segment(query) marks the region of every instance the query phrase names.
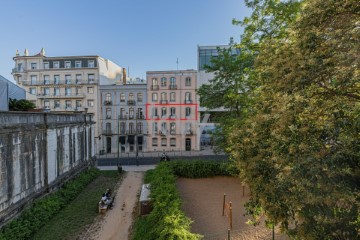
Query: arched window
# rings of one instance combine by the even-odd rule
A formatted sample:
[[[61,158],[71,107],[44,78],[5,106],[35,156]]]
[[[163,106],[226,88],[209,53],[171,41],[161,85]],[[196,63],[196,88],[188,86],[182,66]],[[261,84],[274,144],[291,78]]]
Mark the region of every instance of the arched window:
[[[190,117],[191,113],[191,109],[192,108],[188,107],[185,109],[186,113],[186,117]]]
[[[176,133],[176,125],[173,121],[171,124],[170,122],[170,134],[175,135]]]

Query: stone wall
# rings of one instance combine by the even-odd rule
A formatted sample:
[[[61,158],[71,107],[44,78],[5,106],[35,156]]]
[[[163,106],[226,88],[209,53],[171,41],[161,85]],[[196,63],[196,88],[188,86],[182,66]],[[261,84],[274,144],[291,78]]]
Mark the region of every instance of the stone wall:
[[[24,206],[28,202],[51,191],[89,166],[94,163],[95,150],[94,145],[94,132],[93,123],[89,115],[79,114],[25,113],[27,112],[0,112],[0,225],[19,212]]]

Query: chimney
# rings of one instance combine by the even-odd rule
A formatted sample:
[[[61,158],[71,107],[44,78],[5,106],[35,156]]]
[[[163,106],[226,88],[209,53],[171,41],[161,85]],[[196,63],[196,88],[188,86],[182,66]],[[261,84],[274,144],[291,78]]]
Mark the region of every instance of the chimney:
[[[123,68],[123,83],[125,86],[126,82],[126,77],[127,79],[126,72],[126,68]]]

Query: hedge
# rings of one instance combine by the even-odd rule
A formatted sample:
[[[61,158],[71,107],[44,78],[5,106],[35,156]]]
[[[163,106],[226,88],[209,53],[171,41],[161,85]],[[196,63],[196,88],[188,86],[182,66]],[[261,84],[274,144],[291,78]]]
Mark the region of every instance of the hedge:
[[[82,173],[77,177],[64,185],[61,189],[45,197],[35,201],[31,206],[31,207],[23,211],[20,216],[2,228],[0,232],[0,240],[15,239],[19,240],[24,239],[29,239],[54,216],[64,207],[70,202],[91,182],[99,176],[100,172],[97,168],[93,168]]]

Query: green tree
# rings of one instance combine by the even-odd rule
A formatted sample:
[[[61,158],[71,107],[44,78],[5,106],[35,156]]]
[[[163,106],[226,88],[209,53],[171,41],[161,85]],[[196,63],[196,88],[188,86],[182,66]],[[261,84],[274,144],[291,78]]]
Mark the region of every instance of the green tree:
[[[248,212],[255,215],[265,214],[269,221],[279,225],[290,235],[303,239],[357,239],[359,230],[359,189],[360,143],[359,68],[359,41],[360,3],[356,1],[308,0],[303,5],[298,14],[293,14],[294,18],[290,18],[286,25],[287,29],[276,35],[263,35],[252,39],[258,48],[258,54],[254,64],[256,75],[261,85],[255,92],[256,96],[252,114],[240,124],[233,126],[230,142],[232,156],[237,160],[243,177],[251,188],[252,198],[248,205]],[[262,13],[273,6],[264,6],[263,3],[279,3],[287,1],[252,1],[253,7]],[[266,23],[269,15],[265,14],[250,20],[251,26],[252,22]],[[254,28],[250,28],[249,36],[253,36]],[[282,24],[267,25],[276,28]],[[275,19],[278,13],[274,13],[274,17],[269,19]]]
[[[32,109],[34,109],[36,107],[35,104],[28,100],[22,99],[21,100],[13,99],[10,98],[9,101],[9,110],[12,111],[26,111]]]

